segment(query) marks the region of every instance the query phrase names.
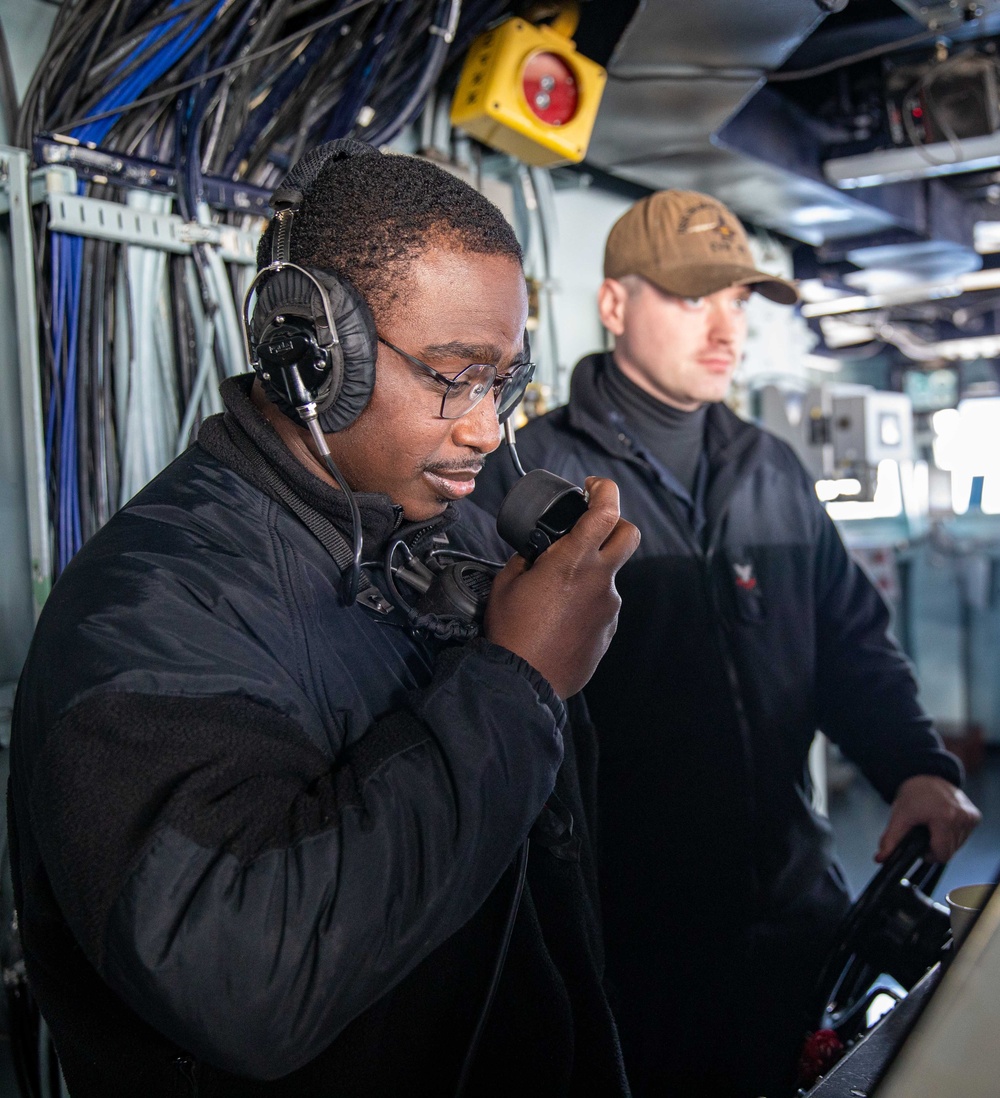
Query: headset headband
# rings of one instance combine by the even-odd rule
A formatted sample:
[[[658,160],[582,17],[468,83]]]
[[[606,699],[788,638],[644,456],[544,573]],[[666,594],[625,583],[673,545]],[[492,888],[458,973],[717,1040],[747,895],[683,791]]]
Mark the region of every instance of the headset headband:
[[[272,194],[270,204],[275,213],[270,263],[256,274],[244,296],[243,307],[244,342],[248,363],[255,370],[260,371],[260,362],[251,342],[251,298],[267,278],[281,270],[297,271],[317,290],[322,307],[322,320],[317,322],[317,341],[321,347],[331,347],[340,343],[327,290],[311,271],[291,262],[290,252],[292,223],[308,189],[331,160],[366,155],[379,156],[379,152],[366,143],[351,139],[336,139],[311,150],[293,166]]]

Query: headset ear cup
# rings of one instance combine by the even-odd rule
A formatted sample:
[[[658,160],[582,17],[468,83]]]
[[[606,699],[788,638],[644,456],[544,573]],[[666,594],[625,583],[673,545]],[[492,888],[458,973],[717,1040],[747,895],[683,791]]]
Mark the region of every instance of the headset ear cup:
[[[314,356],[298,365],[303,380],[316,403],[320,428],[329,434],[341,430],[354,421],[368,403],[373,388],[377,343],[374,319],[365,301],[353,286],[324,271],[308,271],[287,266],[271,273],[260,285],[249,326],[250,344],[259,351],[264,340],[279,340],[284,333],[301,332],[304,325],[315,337]],[[261,368],[259,376],[267,397],[294,421],[301,422],[280,380]]]
[[[319,424],[324,432],[335,433],[353,423],[367,405],[371,397],[375,381],[375,364],[377,356],[377,338],[374,318],[365,300],[352,285],[325,272],[313,272],[328,294],[331,312],[338,333],[342,355],[342,379],[337,396],[324,408],[319,409]]]
[[[262,361],[267,346],[297,335],[308,338],[308,342],[298,341],[305,356],[294,360],[304,385],[319,407],[328,405],[336,399],[342,384],[342,349],[330,331],[323,299],[325,292],[302,271],[289,266],[268,274],[260,284],[249,326],[249,339],[259,378],[266,394],[286,415],[298,422],[294,404],[289,401],[287,385],[283,384],[280,364],[270,365]]]

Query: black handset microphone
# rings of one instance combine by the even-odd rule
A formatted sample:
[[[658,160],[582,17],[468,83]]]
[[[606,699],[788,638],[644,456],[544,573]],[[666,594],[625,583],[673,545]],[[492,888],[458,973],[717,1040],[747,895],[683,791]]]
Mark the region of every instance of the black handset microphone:
[[[531,564],[550,545],[568,532],[588,507],[588,498],[585,490],[548,470],[536,469],[526,473],[517,454],[513,422],[508,418],[504,424],[504,435],[509,455],[519,479],[505,496],[497,515],[496,525],[499,535]]]
[[[425,562],[418,559],[409,548],[402,530],[388,547],[385,563],[385,575],[396,602],[406,613],[412,629],[446,640],[468,640],[478,635],[493,581],[502,564],[481,559],[463,552],[443,549],[433,551]],[[566,534],[587,509],[588,501],[584,490],[550,471],[535,469],[523,475],[505,497],[498,512],[496,524],[499,535],[531,564],[555,541]],[[422,596],[414,607],[403,595],[395,582],[401,578]],[[424,524],[415,524],[406,531],[408,535],[417,533]],[[397,565],[394,560],[397,552],[404,554],[404,562]]]
[[[504,499],[497,514],[497,530],[501,537],[531,564],[537,557],[557,540],[569,532],[588,507],[588,497],[583,489],[567,480],[545,469],[535,469],[528,472],[513,486]]]

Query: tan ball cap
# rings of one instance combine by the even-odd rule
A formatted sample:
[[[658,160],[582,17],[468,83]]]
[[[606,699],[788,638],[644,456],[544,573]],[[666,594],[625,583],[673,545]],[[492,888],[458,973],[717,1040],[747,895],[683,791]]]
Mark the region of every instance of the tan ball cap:
[[[668,293],[685,298],[700,298],[732,286],[747,285],[773,301],[791,305],[798,300],[797,290],[792,283],[756,269],[745,230],[732,212],[715,198],[695,192],[668,190],[654,193],[636,203],[612,227],[606,245],[604,267],[605,277],[618,278],[631,274],[641,276]]]

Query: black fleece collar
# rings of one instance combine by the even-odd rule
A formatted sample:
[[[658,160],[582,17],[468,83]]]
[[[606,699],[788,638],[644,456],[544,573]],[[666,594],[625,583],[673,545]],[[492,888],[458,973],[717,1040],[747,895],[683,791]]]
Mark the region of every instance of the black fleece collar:
[[[332,521],[343,534],[350,534],[351,514],[348,502],[343,492],[310,473],[289,451],[271,424],[260,412],[249,397],[255,375],[246,374],[228,378],[219,386],[226,412],[207,418],[200,428],[197,443],[244,479],[274,498],[233,440],[232,431],[240,431],[249,438],[271,466],[305,503]],[[390,535],[399,528],[403,520],[402,508],[384,494],[357,492],[355,498],[361,515],[365,558],[374,560],[380,556]],[[434,527],[442,530],[455,521],[454,507],[449,506]]]
[[[604,371],[611,368],[612,358],[610,351],[587,356],[579,361],[572,374],[568,415],[570,426],[591,438],[613,456],[636,460],[632,443],[616,410],[608,406],[598,379]],[[712,403],[707,407],[705,423],[705,448],[713,469],[724,463],[736,462],[744,467],[744,459],[749,459],[760,437],[760,429],[742,420],[723,403]]]

